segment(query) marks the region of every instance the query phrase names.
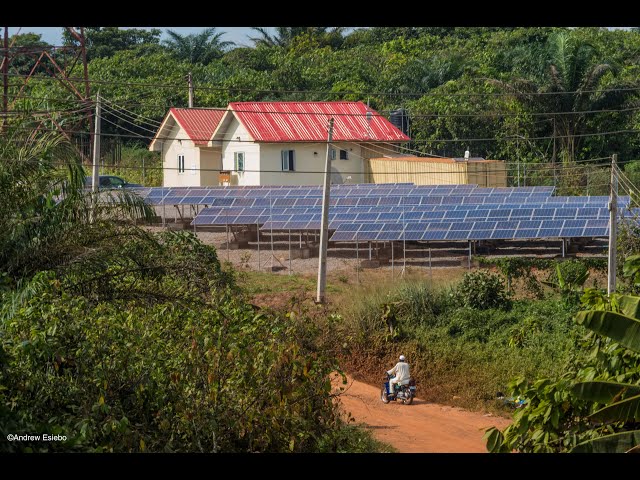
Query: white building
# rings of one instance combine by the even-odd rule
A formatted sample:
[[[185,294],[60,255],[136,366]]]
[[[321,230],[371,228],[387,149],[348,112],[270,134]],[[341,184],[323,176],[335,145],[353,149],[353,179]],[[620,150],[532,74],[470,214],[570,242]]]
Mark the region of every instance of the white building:
[[[225,109],[171,109],[148,149],[163,152],[164,186],[194,186],[219,185],[221,177],[228,180],[231,185],[305,185],[322,183],[326,152],[329,119],[334,118],[333,140],[331,144],[332,170],[332,183],[361,183],[365,181],[365,159],[396,154],[398,145],[409,141],[408,137],[395,127],[386,119],[360,102],[233,102]]]

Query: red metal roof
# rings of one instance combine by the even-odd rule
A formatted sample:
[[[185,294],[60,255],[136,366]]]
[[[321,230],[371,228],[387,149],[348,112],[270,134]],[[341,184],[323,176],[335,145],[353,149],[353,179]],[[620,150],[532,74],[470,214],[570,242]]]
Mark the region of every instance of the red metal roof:
[[[334,117],[333,141],[370,141],[405,142],[411,140],[382,116],[361,102],[352,102],[341,101],[337,102],[233,102],[229,104],[239,121],[243,124],[255,141],[268,142],[327,141],[329,117]]]
[[[225,109],[209,109],[187,108],[171,108],[170,111],[179,124],[186,132],[195,145],[201,145],[206,146],[225,113]]]

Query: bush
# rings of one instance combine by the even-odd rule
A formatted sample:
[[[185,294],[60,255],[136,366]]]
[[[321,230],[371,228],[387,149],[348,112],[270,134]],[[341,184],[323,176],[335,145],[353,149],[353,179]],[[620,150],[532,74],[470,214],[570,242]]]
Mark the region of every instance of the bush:
[[[193,235],[162,234],[158,244],[145,237],[128,242],[111,256],[108,251],[93,265],[72,266],[65,273],[41,272],[25,289],[29,295],[3,294],[5,303],[0,320],[0,433],[37,432],[66,435],[66,442],[0,442],[0,451],[179,452],[294,452],[347,451],[374,444],[365,433],[348,430],[331,395],[330,374],[339,368],[334,357],[318,348],[318,336],[327,332],[311,330],[303,320],[264,314],[245,301],[232,280],[220,268],[214,249],[202,245]]]
[[[490,272],[482,271],[465,273],[462,281],[456,289],[455,295],[464,306],[481,310],[493,308],[508,308],[510,304],[509,296],[502,278],[498,275]]]
[[[580,281],[589,271],[588,266],[583,262],[579,260],[566,260],[568,261],[558,262],[559,269],[563,278],[566,283],[577,287],[581,287],[584,281],[579,285]],[[549,272],[548,281],[552,283],[558,283],[557,269],[553,269]]]

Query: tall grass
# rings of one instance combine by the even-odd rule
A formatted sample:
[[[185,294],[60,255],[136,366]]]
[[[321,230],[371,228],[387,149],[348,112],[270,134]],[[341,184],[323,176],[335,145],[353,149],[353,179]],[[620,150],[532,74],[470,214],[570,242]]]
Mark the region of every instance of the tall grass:
[[[532,378],[551,375],[562,370],[583,330],[572,321],[574,310],[556,299],[514,301],[509,309],[479,310],[462,305],[454,287],[450,285],[433,286],[425,282],[405,282],[390,288],[386,285],[353,292],[352,301],[342,309],[344,334],[351,344],[343,353],[344,368],[358,377],[371,383],[379,383],[382,371],[392,366],[401,352],[407,357],[419,386],[419,397],[431,401],[474,408],[492,408],[495,404],[495,392],[505,389],[507,384],[513,377],[521,375]]]

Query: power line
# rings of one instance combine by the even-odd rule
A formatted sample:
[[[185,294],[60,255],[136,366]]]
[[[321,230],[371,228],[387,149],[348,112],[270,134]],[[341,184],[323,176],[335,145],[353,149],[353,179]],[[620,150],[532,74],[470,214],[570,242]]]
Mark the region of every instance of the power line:
[[[438,113],[412,113],[407,109],[408,119],[433,118],[476,118],[489,117],[487,118],[520,116],[524,117],[531,116],[542,116],[547,117],[594,114],[603,113],[623,113],[639,111],[640,106],[617,109],[585,110],[580,111],[540,112],[494,112],[474,113],[456,114],[446,113],[442,114]],[[283,115],[312,115],[325,116],[330,114],[319,112],[289,112],[262,110],[242,110],[234,109],[235,112],[240,113],[278,114]],[[376,110],[375,113],[368,114],[352,113],[332,113],[329,115],[348,116],[356,117],[361,116],[369,116],[387,118],[380,113],[386,113],[390,114],[394,110]],[[127,110],[112,102],[108,102],[128,112],[146,119],[150,122],[160,125],[161,122]],[[167,108],[167,104],[154,104],[132,103],[132,105],[141,105],[147,107],[160,107]],[[196,110],[227,110],[229,107],[197,107]],[[10,97],[19,98],[40,98],[54,100],[48,97],[33,97],[25,95],[15,95],[9,94]],[[277,101],[269,102],[260,102],[238,102],[241,103],[278,103]],[[547,118],[536,123],[550,122],[553,118]],[[92,100],[87,100],[75,99],[75,101],[86,103]],[[60,101],[74,101],[73,99]],[[175,108],[188,108],[186,107],[172,107]]]
[[[375,96],[417,97],[428,96],[443,96],[482,97],[486,96],[490,97],[513,96],[515,93],[497,92],[461,93],[431,92],[379,92],[345,91],[340,92],[330,91],[296,90],[285,90],[263,89],[240,87],[226,87],[198,86],[196,90],[229,91],[280,94],[304,94],[335,95],[339,96],[348,95]],[[640,87],[626,87],[624,88],[582,90],[555,92],[517,92],[522,95],[533,96],[548,96],[574,94],[619,92],[640,90]],[[90,79],[89,83],[98,84],[129,86],[145,86],[159,88],[168,88],[185,89],[185,84],[171,84],[128,82],[122,82],[110,80]],[[16,74],[8,74],[8,76],[41,80],[56,80],[54,77]],[[68,77],[69,81],[84,82],[84,78],[76,77]]]

